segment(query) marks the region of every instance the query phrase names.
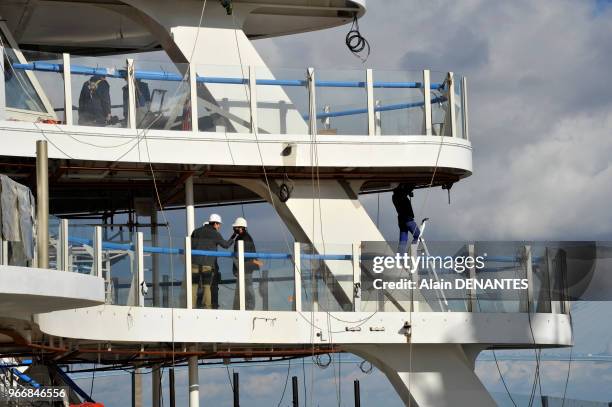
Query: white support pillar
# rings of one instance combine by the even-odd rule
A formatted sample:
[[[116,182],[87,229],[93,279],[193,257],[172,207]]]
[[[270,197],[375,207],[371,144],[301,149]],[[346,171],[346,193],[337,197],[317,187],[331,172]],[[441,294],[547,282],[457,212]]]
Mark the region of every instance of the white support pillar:
[[[71,64],[70,55],[67,53],[63,53],[63,69],[64,91],[64,121],[66,125],[73,125],[73,108],[72,89],[71,68]]]
[[[375,107],[374,94],[373,69],[366,69],[366,85],[367,99],[368,121],[368,133],[371,137],[376,135],[376,126]]]
[[[258,133],[257,103],[256,68],[255,66],[250,65],[248,71],[249,79],[248,77],[249,85],[249,96],[251,124],[251,133],[255,134]]]
[[[463,135],[466,140],[469,140],[469,121],[467,93],[467,80],[464,76],[461,83],[462,101],[462,111],[463,119],[462,117],[463,129]]]
[[[245,278],[245,269],[244,246],[244,241],[239,239],[238,244],[238,282],[237,280],[238,285],[237,289],[239,290],[239,310],[242,311],[246,310],[246,301]]]
[[[143,232],[136,232],[136,245],[135,249],[136,259],[136,269],[135,276],[136,280],[135,289],[137,290],[135,297],[137,301],[137,306],[144,307],[144,292],[143,290],[145,285],[144,272],[144,239]]]
[[[186,301],[186,309],[192,309],[194,305],[192,302],[192,288],[193,290],[192,281],[192,270],[191,263],[192,265],[191,244],[191,237],[187,236],[185,239],[185,251],[184,249],[185,257],[185,279]]]
[[[127,75],[128,97],[128,127],[131,129],[137,129],[136,104],[136,99],[135,76],[135,68],[133,59],[127,59],[126,63],[127,65]]]
[[[478,308],[477,295],[476,289],[473,287],[468,290],[468,300],[467,304],[468,312],[478,312]],[[468,244],[468,257],[475,259],[476,255],[475,254],[475,244]],[[469,278],[474,281],[476,278],[475,265],[469,268]]]
[[[309,97],[309,134],[316,137],[317,131],[317,118],[316,95],[316,85],[315,72],[314,68],[308,68],[307,72],[307,76]]]
[[[188,369],[189,391],[189,407],[199,407],[199,385],[198,362],[198,356],[190,356],[188,360]]]
[[[526,277],[528,281],[527,296],[527,302],[524,306],[525,308],[521,311],[530,313],[535,312],[533,301],[534,300],[533,281],[533,274],[532,253],[531,246],[527,245],[524,247],[525,253],[524,260],[525,258]]]
[[[353,276],[353,311],[357,312],[361,312],[361,277],[360,254],[360,243],[357,242],[352,244],[352,254]]]
[[[453,72],[449,72],[447,77],[448,87],[448,93],[447,110],[448,110],[446,122],[446,129],[445,136],[455,137],[457,136],[456,125],[456,104],[455,85],[455,81]]]
[[[94,245],[93,250],[94,248],[94,266],[93,268],[95,277],[103,277],[103,261],[102,238],[102,227],[96,226],[94,229],[94,239],[93,241]],[[110,283],[110,280],[107,281]]]
[[[0,120],[6,120],[6,102],[5,83],[5,79],[3,73],[0,77]],[[0,46],[0,72],[5,72],[4,59],[4,47]]]
[[[295,307],[294,310],[298,312],[302,312],[302,295],[301,272],[301,245],[299,242],[295,242],[294,245],[294,292],[294,303]]]
[[[65,271],[70,271],[70,263],[69,259],[70,257],[68,237],[69,229],[69,219],[60,219],[58,238],[58,252],[59,252],[57,256],[58,260],[58,270]]]
[[[191,63],[189,67],[190,91],[190,97],[191,119],[191,127],[192,131],[196,134],[199,132],[198,111],[198,106],[197,83],[197,71],[195,63]]]
[[[423,70],[423,84],[424,106],[424,121],[423,119],[424,126],[423,133],[428,136],[432,136],[432,119],[431,96],[431,79],[429,70]]]
[[[193,182],[193,178],[191,175],[185,182],[185,188],[186,222],[186,228],[187,234],[189,237],[195,229],[195,220],[194,199]]]

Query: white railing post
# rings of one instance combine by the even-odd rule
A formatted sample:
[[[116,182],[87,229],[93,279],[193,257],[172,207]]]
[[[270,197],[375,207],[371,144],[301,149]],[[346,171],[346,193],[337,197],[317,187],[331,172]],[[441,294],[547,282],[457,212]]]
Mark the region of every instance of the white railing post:
[[[190,95],[191,127],[192,130],[196,135],[199,131],[199,121],[198,110],[197,79],[197,73],[196,64],[192,62],[189,66]]]
[[[316,99],[316,85],[315,72],[314,68],[308,68],[307,72],[307,76],[309,97],[309,132],[311,136],[316,136],[317,132],[317,122]]]
[[[251,128],[251,133],[255,134],[258,133],[257,105],[256,67],[251,65],[250,64],[248,71],[249,79],[248,77],[249,85],[249,100],[250,106]]]
[[[103,262],[102,239],[102,227],[97,225],[94,229],[94,239],[93,241],[94,245],[93,250],[94,248],[94,265],[93,269],[95,277],[103,277]]]
[[[144,237],[143,232],[136,232],[136,245],[135,249],[136,253],[136,271],[135,276],[137,280],[135,286],[137,291],[136,296],[137,302],[137,306],[144,307],[144,288],[146,284],[144,277]]]
[[[463,137],[467,140],[469,140],[469,119],[468,112],[467,89],[467,80],[464,76],[461,83],[462,103],[462,109],[463,121],[462,119],[463,127]]]
[[[186,302],[186,309],[192,309],[194,305],[192,299],[193,294],[192,291],[193,287],[192,282],[192,265],[191,242],[191,237],[187,236],[185,239],[185,247],[184,252],[185,256],[185,276]]]
[[[375,108],[374,93],[373,70],[368,68],[366,71],[366,85],[367,99],[368,121],[368,133],[371,137],[376,135],[376,125]]]
[[[455,85],[454,76],[453,72],[449,72],[447,77],[448,87],[447,114],[445,122],[446,131],[444,133],[445,136],[453,137],[457,137],[456,120],[456,105]]]
[[[527,295],[527,303],[525,308],[526,312],[530,313],[535,311],[533,302],[534,298],[533,285],[533,276],[532,257],[532,253],[531,246],[526,245],[524,248],[525,252],[525,256],[526,276],[528,282]]]
[[[244,241],[239,239],[238,244],[238,282],[237,280],[238,285],[237,289],[239,290],[239,310],[243,312],[246,308],[246,301],[245,278],[245,269],[244,246]]]
[[[352,248],[352,256],[353,278],[353,311],[357,312],[361,312],[361,278],[360,255],[360,243],[353,243]]]
[[[5,82],[5,78],[4,71],[5,73],[4,58],[5,49],[0,44],[0,72],[2,73],[0,76],[0,120],[6,120],[6,103]]]
[[[429,70],[423,70],[423,86],[424,104],[424,108],[423,133],[428,136],[432,136],[432,119],[431,96],[431,78]]]
[[[67,53],[63,53],[63,69],[64,91],[64,121],[66,125],[73,125],[73,106],[72,91],[71,82],[72,84],[71,75],[71,64],[70,55]]]
[[[476,294],[476,288],[470,288],[468,292],[468,312],[478,312],[478,306]],[[475,244],[468,244],[468,256],[473,259],[475,259]],[[469,268],[469,278],[474,281],[476,280],[475,264],[474,266]]]
[[[135,68],[133,59],[129,58],[126,62],[127,66],[127,74],[128,98],[128,127],[131,129],[137,129],[136,105]]]
[[[59,261],[58,270],[66,271],[70,271],[70,257],[68,236],[69,230],[69,219],[60,219],[58,238],[58,247],[59,255],[57,256]]]
[[[294,260],[294,290],[295,292],[294,297],[295,311],[300,312],[302,311],[302,296],[301,273],[301,246],[299,242],[294,242],[294,255],[293,253]]]

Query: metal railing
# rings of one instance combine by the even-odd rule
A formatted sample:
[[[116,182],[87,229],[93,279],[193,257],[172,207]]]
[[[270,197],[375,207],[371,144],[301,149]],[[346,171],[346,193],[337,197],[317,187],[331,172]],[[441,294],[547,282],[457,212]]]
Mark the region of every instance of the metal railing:
[[[116,61],[106,61],[103,57],[94,59],[95,67],[74,63],[69,54],[46,56],[28,52],[37,61],[27,61],[24,55],[18,60],[9,60],[5,70],[9,78],[19,72],[26,72],[33,81],[34,73],[57,74],[63,78],[64,86],[54,92],[62,92],[63,106],[54,106],[55,112],[64,112],[62,124],[75,125],[74,114],[74,77],[96,76],[125,81],[126,101],[111,103],[111,109],[123,109],[125,117],[120,121],[124,127],[133,129],[142,128],[160,128],[199,131],[211,131],[240,132],[239,128],[252,133],[284,133],[288,123],[271,125],[270,114],[274,113],[274,120],[287,120],[287,109],[300,113],[289,118],[305,133],[317,134],[320,121],[322,129],[329,130],[332,125],[329,119],[340,119],[344,117],[365,117],[366,135],[375,136],[383,133],[402,135],[406,134],[437,135],[469,139],[467,108],[467,78],[456,78],[452,72],[444,73],[436,83],[431,80],[432,72],[428,70],[421,71],[419,80],[387,80],[375,79],[378,72],[370,69],[363,71],[363,80],[327,80],[324,73],[311,68],[303,71],[302,78],[278,79],[266,68],[252,66],[220,68],[215,71],[233,72],[239,69],[240,73],[233,76],[209,74],[198,75],[199,71],[215,70],[191,64],[165,64],[162,71],[146,70],[147,63],[128,59],[118,67]],[[317,93],[331,89],[359,90],[357,101],[343,93],[330,98],[337,103],[317,104]],[[172,90],[162,87],[153,90],[147,103],[142,102],[141,86],[148,86],[147,81],[151,83],[177,83]],[[287,93],[293,88],[302,88],[307,101],[301,112]],[[9,97],[4,83],[0,83],[0,118],[5,117],[9,104],[2,95]],[[386,127],[384,115],[400,112],[401,116],[392,116],[390,125]],[[360,133],[350,124],[343,124],[345,133]],[[202,124],[201,110],[206,110],[210,124]],[[389,95],[386,91],[414,91],[418,93]],[[258,89],[271,94],[258,97]],[[45,91],[44,86],[35,86],[37,92]],[[413,117],[407,118],[410,111],[419,112]],[[244,87],[244,92],[239,90],[231,91],[236,86]],[[167,100],[177,96],[174,105]],[[419,121],[408,126],[406,120]],[[116,94],[121,84],[114,84]],[[393,76],[381,71],[381,76]],[[114,66],[104,68],[105,62]],[[347,102],[351,108],[343,108]],[[214,91],[203,92],[203,88]]]

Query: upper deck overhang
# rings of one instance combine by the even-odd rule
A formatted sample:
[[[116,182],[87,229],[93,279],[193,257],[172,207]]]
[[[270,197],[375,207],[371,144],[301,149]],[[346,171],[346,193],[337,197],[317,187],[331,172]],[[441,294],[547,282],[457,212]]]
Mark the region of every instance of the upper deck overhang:
[[[190,0],[52,0],[12,0],[0,2],[0,16],[5,19],[20,46],[25,49],[35,49],[55,52],[59,51],[90,55],[149,50],[161,48],[162,38],[153,26],[160,28],[165,25],[198,26],[202,2]],[[355,14],[360,17],[366,12],[365,0],[233,0],[235,21],[250,39],[270,37],[324,29],[349,23]],[[204,27],[224,26],[231,21],[218,1],[209,1],[206,6]]]

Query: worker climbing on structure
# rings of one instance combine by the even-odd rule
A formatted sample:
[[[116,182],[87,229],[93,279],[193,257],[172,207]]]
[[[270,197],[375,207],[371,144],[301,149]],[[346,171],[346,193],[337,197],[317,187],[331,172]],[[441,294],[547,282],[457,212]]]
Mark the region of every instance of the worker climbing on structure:
[[[414,219],[414,213],[411,202],[414,187],[405,183],[400,183],[393,191],[392,200],[398,215],[398,225],[400,233],[399,236],[398,252],[405,252],[408,238],[409,231],[413,238],[412,243],[417,243],[421,232],[417,224]]]

